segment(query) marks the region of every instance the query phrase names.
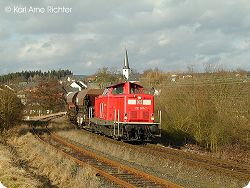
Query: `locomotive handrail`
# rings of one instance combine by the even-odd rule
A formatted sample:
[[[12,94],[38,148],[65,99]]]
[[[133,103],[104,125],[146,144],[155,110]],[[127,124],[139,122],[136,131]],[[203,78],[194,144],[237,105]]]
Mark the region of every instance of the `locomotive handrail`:
[[[115,131],[116,119],[116,108],[114,112],[115,113],[114,116],[114,137],[115,135]]]
[[[117,135],[118,137],[121,136],[120,133],[120,123],[122,123],[124,122],[120,122],[120,112],[118,108],[117,112],[115,108],[115,110],[114,113],[115,111],[114,118],[114,130],[113,128],[114,132],[114,136],[116,136]],[[115,129],[116,131],[116,123],[117,125],[117,134],[116,133]],[[117,121],[116,119],[117,117]]]
[[[120,135],[120,130],[119,132],[120,126],[120,110],[118,108],[118,132],[117,130],[118,134],[118,138]]]
[[[159,117],[160,121],[159,128],[160,133],[159,135],[161,138],[161,130],[162,118],[162,114],[160,109],[159,113]]]

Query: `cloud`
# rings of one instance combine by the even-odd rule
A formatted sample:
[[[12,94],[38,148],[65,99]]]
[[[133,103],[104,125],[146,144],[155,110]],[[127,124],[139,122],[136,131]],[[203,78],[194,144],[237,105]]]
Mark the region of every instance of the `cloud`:
[[[161,46],[163,46],[167,45],[170,41],[171,40],[164,35],[161,35],[159,38],[158,44]]]
[[[203,70],[203,64],[209,62],[226,64],[228,68],[233,69],[239,67],[250,70],[249,40],[250,22],[250,2],[245,0],[224,0],[220,1],[210,0],[201,1],[197,0],[164,0],[152,1],[148,0],[126,1],[107,0],[104,4],[101,0],[70,1],[63,0],[57,1],[44,0],[40,1],[21,1],[17,0],[9,1],[0,0],[0,20],[1,24],[0,31],[0,74],[29,69],[38,69],[45,70],[61,68],[67,68],[78,74],[92,74],[101,67],[113,67],[122,68],[124,53],[124,47],[128,49],[130,66],[140,72],[148,68],[160,67],[164,71],[184,70],[190,64],[197,66],[197,70]],[[62,6],[71,8],[72,12],[68,14],[37,14],[17,14],[4,12],[4,8],[10,6],[33,7]]]
[[[91,67],[93,64],[93,62],[92,61],[88,61],[86,64],[87,67]]]
[[[44,60],[57,57],[62,55],[65,53],[65,49],[61,46],[57,44],[53,44],[52,41],[48,41],[46,40],[44,41],[38,41],[34,43],[30,43],[26,44],[20,49],[18,54],[18,58],[22,60],[28,61],[32,60],[33,61],[39,60]]]

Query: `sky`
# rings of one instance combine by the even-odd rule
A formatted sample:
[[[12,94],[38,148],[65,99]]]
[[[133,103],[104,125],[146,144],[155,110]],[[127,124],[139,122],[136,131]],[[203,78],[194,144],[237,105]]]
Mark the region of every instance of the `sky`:
[[[197,71],[203,71],[205,67],[209,65],[213,67],[220,66],[229,70],[241,69],[250,70],[250,0],[143,0],[128,0],[124,1],[118,0],[76,0],[72,1],[66,0],[0,0],[0,75],[25,70],[38,70],[47,71],[53,69],[69,69],[75,74],[93,74],[100,68],[107,67],[122,70],[126,47],[128,51],[130,67],[139,72],[149,69],[157,68],[163,71],[184,71],[191,66]]]

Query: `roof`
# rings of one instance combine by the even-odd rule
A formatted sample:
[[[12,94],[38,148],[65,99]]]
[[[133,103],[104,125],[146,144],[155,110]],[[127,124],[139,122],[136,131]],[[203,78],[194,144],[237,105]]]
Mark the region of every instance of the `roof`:
[[[76,88],[76,87],[80,89],[79,90],[87,88],[86,84],[82,83],[84,82],[79,81],[75,81],[71,84],[70,85],[71,87]]]
[[[139,87],[143,87],[142,86],[136,83],[132,82],[128,81],[130,82],[123,82],[116,84],[106,87],[107,88],[115,87],[116,86],[128,83],[138,85]]]
[[[87,88],[87,85],[80,81],[75,81],[75,83],[76,83],[82,88]]]
[[[128,58],[127,49],[126,51],[124,61],[124,65],[123,69],[129,69],[129,63]]]

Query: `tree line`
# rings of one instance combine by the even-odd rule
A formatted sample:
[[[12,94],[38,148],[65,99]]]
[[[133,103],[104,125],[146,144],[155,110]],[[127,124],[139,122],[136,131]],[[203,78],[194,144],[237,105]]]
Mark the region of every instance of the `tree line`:
[[[30,71],[26,71],[11,73],[5,75],[1,75],[0,78],[0,84],[4,84],[7,83],[12,82],[12,83],[16,81],[19,82],[30,82],[35,80],[39,78],[55,78],[59,79],[69,75],[70,75],[74,74],[69,70],[63,70],[59,69],[61,70],[53,70],[45,72],[40,71],[42,70]]]

